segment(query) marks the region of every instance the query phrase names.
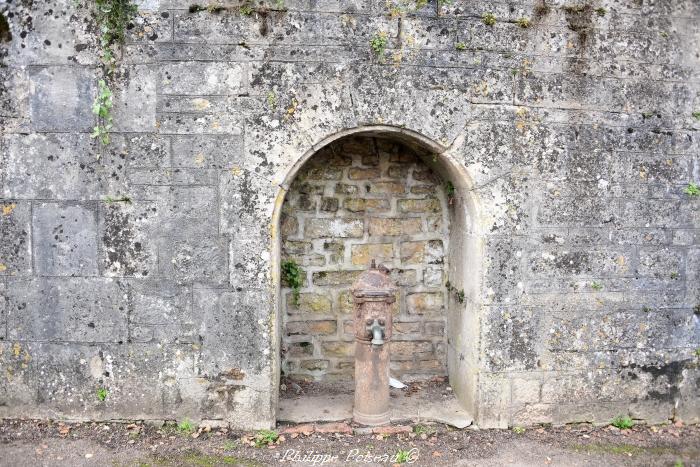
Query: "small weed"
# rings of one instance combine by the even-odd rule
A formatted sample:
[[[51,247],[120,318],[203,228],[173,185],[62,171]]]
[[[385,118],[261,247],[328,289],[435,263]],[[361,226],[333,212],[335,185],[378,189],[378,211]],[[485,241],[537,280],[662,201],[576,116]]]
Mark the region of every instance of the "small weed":
[[[683,190],[687,195],[692,196],[700,196],[700,186],[694,183],[695,182],[690,182],[687,187]]]
[[[594,289],[594,290],[599,291],[603,289],[603,285],[601,283],[594,281],[589,285]]]
[[[460,291],[456,292],[456,297],[459,303],[464,303],[465,299],[465,294],[464,290],[458,290]]]
[[[223,444],[222,448],[226,451],[231,451],[236,449],[237,447],[237,442],[234,440],[228,440]]]
[[[447,181],[446,183],[445,181],[445,191],[449,199],[450,198],[454,197],[456,190],[454,185],[451,181]]]
[[[517,69],[513,69],[512,68],[511,73],[513,77],[517,76],[518,72],[518,70]]]
[[[126,204],[131,204],[132,202],[131,198],[124,196],[118,198],[114,198],[110,196],[106,196],[104,200],[105,203],[110,204],[115,203],[122,202]]]
[[[527,430],[523,427],[519,426],[515,426],[512,430],[514,433],[520,435],[525,433],[526,431]]]
[[[190,434],[194,432],[196,428],[195,427],[193,423],[189,420],[188,419],[184,419],[183,421],[177,424],[177,431],[182,434]]]
[[[602,7],[595,9],[595,13],[596,12],[598,16],[603,17],[607,14],[607,9]]]
[[[684,467],[684,462],[681,460],[676,460],[675,464],[674,462],[674,467]]]
[[[288,286],[292,288],[293,302],[295,306],[299,306],[299,301],[300,289],[303,283],[303,271],[296,262],[292,260],[288,260],[283,262],[281,266],[283,280]]]
[[[645,305],[642,309],[643,312],[648,313],[652,311],[652,309],[650,307],[646,306]]]
[[[700,357],[700,347],[695,349],[694,353],[696,357]]]
[[[436,433],[436,431],[433,427],[422,425],[418,424],[420,425],[415,425],[413,428],[413,433],[417,435],[432,435]]]
[[[378,57],[383,61],[385,52],[387,46],[388,40],[388,34],[384,31],[380,31],[379,33],[375,34],[370,41],[370,46],[374,53]]]
[[[108,389],[107,389],[103,387],[97,389],[96,393],[97,397],[100,402],[104,402],[106,399],[108,395]]]
[[[617,417],[611,421],[611,425],[619,429],[629,429],[633,427],[634,425],[634,421],[628,416],[619,416]]]
[[[269,91],[267,94],[266,99],[269,106],[274,109],[277,107],[277,97],[274,91]]]
[[[664,37],[662,38],[666,39],[670,36],[669,35],[666,31],[660,33],[661,37]]]
[[[92,112],[98,117],[98,123],[94,128],[91,137],[99,139],[104,146],[110,144],[110,138],[109,134],[113,125],[113,118],[111,114],[111,110],[113,106],[112,93],[105,81],[106,80],[99,80],[98,85],[98,92],[93,103]]]
[[[482,21],[485,25],[490,26],[492,26],[496,24],[496,17],[491,12],[487,12],[482,15]]]
[[[459,51],[463,51],[466,50],[466,44],[463,42],[459,42],[455,44],[455,49]]]
[[[700,111],[696,111],[691,114],[694,119],[700,121]]]
[[[676,271],[670,273],[670,278],[674,280],[678,279],[680,277],[678,272],[674,272]]]
[[[524,29],[529,28],[531,24],[530,20],[528,18],[522,17],[521,16],[516,22],[518,26]]]
[[[256,434],[254,439],[255,447],[259,448],[265,446],[274,444],[278,439],[279,435],[276,431],[272,430],[259,430]]]
[[[245,2],[239,7],[239,11],[242,15],[247,16],[251,16],[254,11],[254,10],[251,4],[247,2]]]
[[[404,450],[400,450],[396,453],[395,457],[395,461],[398,465],[399,464],[405,463],[411,460],[411,455],[410,451]]]

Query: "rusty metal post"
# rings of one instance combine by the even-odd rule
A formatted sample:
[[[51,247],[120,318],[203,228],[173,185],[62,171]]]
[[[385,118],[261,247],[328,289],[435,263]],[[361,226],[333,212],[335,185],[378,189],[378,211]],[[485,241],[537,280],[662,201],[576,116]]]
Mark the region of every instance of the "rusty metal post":
[[[355,360],[355,391],[353,415],[354,421],[362,425],[376,426],[388,424],[390,420],[389,399],[389,343],[392,331],[392,318],[390,306],[395,300],[396,288],[388,276],[388,270],[381,265],[377,268],[373,259],[371,268],[360,275],[351,288],[354,301]]]

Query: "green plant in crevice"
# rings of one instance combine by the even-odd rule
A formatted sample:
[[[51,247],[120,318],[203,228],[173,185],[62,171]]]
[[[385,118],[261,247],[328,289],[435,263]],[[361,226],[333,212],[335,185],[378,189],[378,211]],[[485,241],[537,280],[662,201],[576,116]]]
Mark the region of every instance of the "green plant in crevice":
[[[448,180],[445,184],[444,186],[446,195],[447,195],[449,205],[450,203],[451,205],[453,201],[456,193],[456,189],[454,185],[451,181]]]
[[[463,42],[457,42],[455,45],[455,49],[459,51],[463,51],[467,48],[465,43]]]
[[[603,17],[607,14],[607,9],[602,7],[595,9],[595,13],[596,12],[598,16]]]
[[[611,421],[611,425],[619,429],[631,429],[634,425],[634,421],[628,416],[619,416]]]
[[[99,32],[100,60],[102,64],[103,78],[99,80],[97,95],[94,101],[92,110],[98,121],[91,136],[98,139],[104,145],[111,143],[109,134],[112,128],[112,94],[108,82],[114,73],[117,63],[117,54],[115,48],[124,44],[126,36],[126,28],[138,11],[138,7],[129,0],[95,0],[95,16]]]
[[[124,44],[126,35],[126,30],[128,25],[138,11],[138,7],[129,0],[95,0],[96,18],[100,34],[99,40],[101,51],[101,60],[104,66],[108,68],[110,74],[116,64],[115,46]]]
[[[106,399],[108,395],[108,391],[105,387],[101,387],[97,389],[96,394],[97,397],[100,402],[104,402]]]
[[[684,188],[683,192],[690,196],[694,197],[696,196],[700,196],[700,186],[694,183],[695,182],[690,182],[687,187]]]
[[[531,24],[530,20],[528,18],[522,17],[517,20],[516,19],[516,24],[520,27],[524,29],[529,28]]]
[[[116,198],[115,198],[111,196],[106,196],[104,200],[105,203],[109,204],[122,202],[126,204],[130,204],[132,203],[132,199],[131,198],[127,196],[123,196]]]
[[[388,33],[384,31],[380,31],[371,38],[370,42],[370,46],[373,51],[377,57],[379,57],[380,61],[384,61],[384,56],[388,42]]]
[[[466,295],[465,296],[465,292],[462,288],[461,290],[453,286],[449,280],[447,280],[445,284],[445,286],[448,292],[450,292],[454,293],[456,299],[460,304],[464,303]]]
[[[267,94],[266,99],[269,106],[274,110],[277,106],[277,97],[274,91],[270,90]]]
[[[254,9],[250,2],[247,1],[240,5],[239,10],[240,13],[245,16],[251,16],[254,11]]]
[[[292,290],[293,303],[295,306],[299,306],[299,299],[301,286],[303,285],[303,271],[297,263],[293,260],[283,261],[281,267],[282,275],[282,279]]]
[[[700,111],[696,111],[691,113],[692,116],[695,120],[700,121]]]
[[[111,112],[113,104],[111,91],[107,85],[104,79],[98,81],[98,90],[92,107],[92,111],[97,117],[97,124],[94,128],[91,137],[99,139],[104,146],[110,144],[110,132],[113,126],[113,118]]]
[[[485,25],[490,26],[492,26],[496,24],[496,17],[491,12],[487,12],[482,15],[482,21]]]
[[[599,291],[603,289],[603,285],[600,283],[596,281],[592,281],[590,285],[594,290]]]

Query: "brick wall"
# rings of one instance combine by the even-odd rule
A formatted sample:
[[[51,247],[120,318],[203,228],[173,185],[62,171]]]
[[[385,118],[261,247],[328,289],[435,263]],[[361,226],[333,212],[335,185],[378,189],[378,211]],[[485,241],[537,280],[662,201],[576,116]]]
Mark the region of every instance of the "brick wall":
[[[445,281],[448,220],[447,201],[442,181],[420,159],[412,149],[386,140],[364,137],[343,140],[323,149],[306,164],[296,178],[283,207],[282,234],[283,261],[292,260],[302,267],[306,280],[296,305],[290,288],[284,290],[283,370],[292,377],[321,380],[351,378],[353,373],[352,299],[348,289],[359,273],[368,268],[372,258],[388,267],[399,288],[397,300],[393,306],[394,322],[391,362],[392,375],[406,380],[446,374],[445,319]]]

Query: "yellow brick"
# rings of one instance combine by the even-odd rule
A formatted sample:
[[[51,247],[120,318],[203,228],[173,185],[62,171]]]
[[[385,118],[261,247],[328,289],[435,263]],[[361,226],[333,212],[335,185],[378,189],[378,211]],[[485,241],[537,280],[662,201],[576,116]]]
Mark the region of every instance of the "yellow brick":
[[[297,307],[293,302],[293,294],[289,293],[287,297],[287,307],[288,313],[302,313],[306,312],[317,313],[331,313],[331,301],[326,295],[311,293],[301,293],[299,296],[299,304]]]
[[[423,262],[424,258],[425,246],[425,242],[419,242],[402,242],[400,246],[400,256],[402,264],[418,264]]]
[[[358,265],[365,266],[370,264],[372,259],[376,260],[377,264],[384,263],[386,264],[391,262],[393,257],[393,245],[390,243],[384,243],[380,244],[371,244],[353,245],[352,248],[351,255],[352,265]]]
[[[390,236],[415,234],[421,231],[421,218],[371,218],[369,221],[369,231],[370,235],[381,235]]]
[[[350,168],[348,172],[348,177],[352,180],[365,180],[374,179],[379,177],[380,173],[379,169],[375,168],[358,168]]]
[[[425,213],[423,212],[435,213],[440,212],[441,208],[439,200],[435,198],[428,198],[426,199],[407,199],[398,201],[398,207],[401,212],[408,213]]]
[[[383,199],[350,198],[345,200],[344,205],[345,209],[352,212],[380,212],[390,210],[389,200]]]

